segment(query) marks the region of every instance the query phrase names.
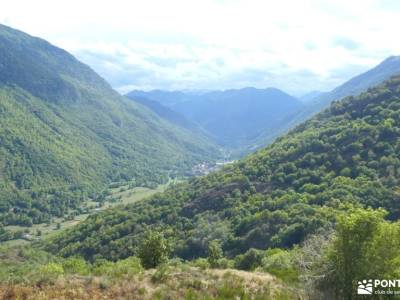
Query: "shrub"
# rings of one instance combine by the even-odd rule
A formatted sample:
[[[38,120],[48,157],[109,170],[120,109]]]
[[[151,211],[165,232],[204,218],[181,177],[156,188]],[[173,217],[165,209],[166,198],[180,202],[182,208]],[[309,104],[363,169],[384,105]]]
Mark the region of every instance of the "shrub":
[[[232,268],[234,267],[234,261],[232,260],[230,260],[224,257],[224,258],[219,259],[217,262],[218,267],[223,269]]]
[[[209,268],[210,266],[209,261],[208,263],[208,259],[203,258],[199,258],[190,262],[194,266],[204,270],[205,269]]]
[[[142,265],[147,269],[154,268],[161,264],[167,262],[170,251],[170,248],[168,242],[161,233],[155,232],[149,232],[139,248],[138,255],[140,259]]]
[[[92,272],[95,275],[99,276],[104,274],[108,274],[113,267],[114,265],[114,263],[110,261],[103,259],[97,259],[94,263],[93,269]]]
[[[253,270],[258,267],[261,266],[263,257],[264,257],[264,252],[253,248],[250,248],[245,254],[239,255],[235,258],[235,268],[241,269],[244,270]]]
[[[213,268],[218,267],[218,262],[223,256],[223,251],[222,251],[220,243],[218,241],[214,240],[215,241],[211,241],[208,246],[208,261],[211,267]]]
[[[90,272],[90,268],[89,266],[84,259],[75,257],[73,257],[66,259],[62,264],[63,270],[64,268],[65,273],[73,274],[88,275]]]
[[[93,271],[94,275],[104,275],[108,276],[112,278],[131,277],[141,272],[143,269],[138,258],[133,256],[126,259],[115,262],[111,262],[106,260],[100,260],[96,261]]]
[[[119,262],[114,263],[113,269],[109,272],[109,276],[117,278],[124,277],[131,277],[139,273],[143,270],[142,266],[141,266],[139,258],[135,257],[131,257],[126,259],[118,261]]]
[[[277,248],[273,249],[267,250],[266,255],[262,260],[262,270],[270,273],[287,282],[294,282],[298,281],[298,272],[294,260],[294,251],[283,250]]]
[[[160,266],[153,275],[152,274],[151,281],[154,283],[161,283],[166,281],[168,277],[170,269],[170,267],[164,264]]]
[[[330,248],[327,252],[325,263],[331,267],[319,284],[321,290],[327,291],[328,288],[332,289],[333,294],[340,298],[352,299],[354,296],[355,287],[360,280],[371,278],[397,278],[400,267],[400,223],[391,223],[383,219],[387,212],[382,210],[362,209],[354,209],[351,213],[339,215],[337,225],[336,233]]]
[[[52,262],[40,267],[39,271],[39,275],[36,279],[43,282],[53,282],[58,279],[58,278],[64,274],[64,270],[62,265],[58,263]]]

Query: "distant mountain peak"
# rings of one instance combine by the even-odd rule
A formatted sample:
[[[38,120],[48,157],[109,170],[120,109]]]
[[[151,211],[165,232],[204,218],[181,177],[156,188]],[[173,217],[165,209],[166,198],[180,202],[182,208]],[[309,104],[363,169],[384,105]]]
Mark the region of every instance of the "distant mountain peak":
[[[396,56],[392,55],[394,56],[390,56],[381,63],[390,62],[400,62],[400,56]]]

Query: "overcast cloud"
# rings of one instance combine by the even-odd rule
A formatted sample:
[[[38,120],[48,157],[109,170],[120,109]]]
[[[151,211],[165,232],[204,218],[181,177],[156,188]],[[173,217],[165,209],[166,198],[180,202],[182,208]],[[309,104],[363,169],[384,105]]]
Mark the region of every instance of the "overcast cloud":
[[[132,89],[215,89],[238,88],[246,86],[265,87],[273,86],[297,95],[313,90],[328,90],[377,64],[388,56],[400,54],[400,42],[397,37],[400,26],[400,1],[354,0],[319,1],[213,0],[192,1],[188,0],[104,1],[2,0],[0,12],[0,22],[43,38],[71,52],[82,61],[88,64],[110,82],[119,92],[126,92]]]

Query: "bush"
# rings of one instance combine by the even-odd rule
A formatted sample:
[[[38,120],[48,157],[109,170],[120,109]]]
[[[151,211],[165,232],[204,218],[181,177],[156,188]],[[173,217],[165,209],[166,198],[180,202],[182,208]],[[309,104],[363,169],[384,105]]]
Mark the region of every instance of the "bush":
[[[218,241],[214,240],[215,241],[211,241],[208,246],[208,261],[211,267],[214,268],[218,267],[218,262],[223,256],[223,251],[222,251],[220,243]]]
[[[199,258],[190,262],[191,264],[192,265],[199,268],[204,270],[205,269],[210,268],[210,263],[209,265],[208,259],[203,258]]]
[[[93,272],[96,275],[108,276],[112,278],[131,277],[141,272],[143,269],[140,263],[140,260],[136,257],[129,257],[129,258],[115,262],[111,262],[106,260],[97,260],[94,267]]]
[[[281,279],[287,282],[297,282],[299,276],[297,269],[295,265],[294,258],[295,251],[282,250],[282,249],[277,248],[273,249],[267,250],[266,255],[262,260],[262,270],[272,274]]]
[[[234,267],[234,261],[228,259],[224,257],[224,258],[219,259],[217,262],[218,267],[223,269],[232,268]]]
[[[90,272],[90,268],[89,266],[84,259],[75,257],[73,257],[66,259],[62,264],[63,270],[64,268],[65,273],[73,274],[88,275]]]
[[[58,279],[58,278],[64,274],[64,270],[62,265],[58,263],[53,262],[47,264],[43,266],[39,269],[39,278],[38,276],[39,281],[48,282],[53,282]]]
[[[164,264],[160,266],[159,267],[153,275],[152,274],[151,281],[154,283],[161,283],[166,281],[168,277],[170,271],[170,267],[167,265]]]
[[[149,232],[146,237],[142,243],[139,248],[138,255],[140,259],[142,266],[147,269],[154,268],[163,263],[167,261],[170,253],[170,249],[169,245],[167,241],[161,233],[155,232]]]
[[[386,212],[381,210],[363,209],[355,209],[348,214],[339,215],[337,225],[336,234],[325,258],[325,264],[331,267],[325,274],[319,284],[320,289],[324,291],[331,289],[331,293],[340,298],[352,299],[354,296],[355,287],[360,280],[371,278],[382,278],[393,279],[398,278],[400,266],[400,223],[391,223],[384,220]]]
[[[118,278],[123,277],[131,277],[139,273],[143,270],[142,266],[141,266],[139,258],[135,257],[131,257],[126,259],[118,261],[119,262],[114,263],[114,266],[110,273],[108,274],[112,277]]]
[[[174,258],[173,258],[169,260],[168,259],[167,265],[170,266],[177,267],[181,267],[185,264],[183,264],[183,260],[181,258],[177,257],[176,257]]]
[[[235,268],[237,268],[243,270],[253,270],[258,267],[261,266],[263,257],[264,257],[264,253],[265,252],[251,248],[245,254],[239,255],[235,258]]]
[[[93,274],[97,276],[100,276],[104,274],[108,274],[112,269],[114,265],[114,263],[110,261],[103,259],[97,259],[94,263],[92,271]]]

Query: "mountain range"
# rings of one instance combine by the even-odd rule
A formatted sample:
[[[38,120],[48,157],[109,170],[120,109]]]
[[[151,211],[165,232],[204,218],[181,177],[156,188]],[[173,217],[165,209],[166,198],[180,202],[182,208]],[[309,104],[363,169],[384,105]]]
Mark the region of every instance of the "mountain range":
[[[359,94],[367,89],[384,81],[395,75],[400,74],[400,56],[391,56],[372,69],[351,79],[329,92],[313,91],[297,99],[275,88],[260,89],[252,88],[246,88],[235,90],[194,92],[153,90],[148,92],[137,90],[128,93],[127,97],[134,99],[146,99],[160,104],[179,114],[187,120],[198,125],[221,146],[230,149],[234,156],[240,156],[260,148],[270,143],[278,137],[325,108],[333,101],[347,96]]]
[[[130,99],[145,98],[158,102],[184,116],[189,120],[197,124],[216,140],[217,143],[223,147],[235,150],[241,150],[252,145],[255,139],[261,134],[265,132],[273,132],[282,126],[282,122],[299,110],[303,105],[299,100],[275,88],[259,89],[251,88],[236,89],[201,93],[165,92],[157,90],[148,92],[138,91],[133,91],[127,95]]]

